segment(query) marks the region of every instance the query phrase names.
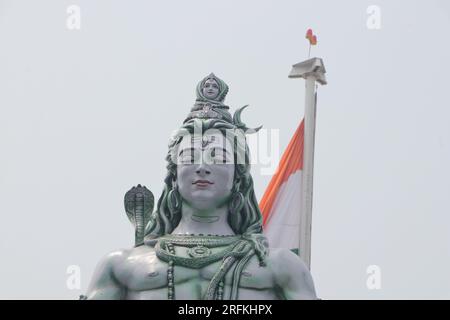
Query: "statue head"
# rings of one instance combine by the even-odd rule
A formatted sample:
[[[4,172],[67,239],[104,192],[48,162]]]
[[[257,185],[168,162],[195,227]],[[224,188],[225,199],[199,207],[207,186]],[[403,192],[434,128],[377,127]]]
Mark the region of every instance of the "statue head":
[[[169,143],[169,150],[166,157],[167,165],[167,172],[164,189],[158,201],[156,210],[146,228],[146,240],[151,240],[172,232],[180,222],[182,202],[185,202],[199,210],[210,210],[222,206],[227,206],[228,210],[227,222],[236,234],[262,233],[262,217],[254,191],[253,181],[250,171],[250,159],[249,150],[242,123],[233,124],[219,119],[202,119],[194,118],[185,123],[180,129],[176,131]],[[242,108],[235,113],[235,119],[239,119]],[[201,135],[195,135],[201,130]]]
[[[196,209],[206,211],[225,206],[229,209],[227,220],[233,231],[237,234],[250,234],[262,232],[262,217],[254,191],[253,180],[250,171],[250,156],[245,134],[251,130],[256,131],[260,128],[250,129],[241,121],[241,112],[246,106],[237,110],[233,117],[225,110],[218,108],[228,114],[220,113],[209,105],[204,105],[203,108],[190,113],[184,123],[174,134],[169,143],[169,149],[166,157],[167,167],[164,189],[157,203],[157,208],[146,227],[146,240],[150,241],[166,234],[170,234],[177,226],[181,220],[182,204],[186,203]],[[215,88],[208,92],[208,82],[211,86],[218,84],[219,93],[215,99],[223,101],[229,87],[212,73],[197,85],[197,99],[204,96],[203,91],[211,97],[215,95]]]
[[[215,106],[220,106],[224,107],[223,102],[228,92],[228,85],[222,80],[216,76],[212,73],[211,73],[203,79],[198,83],[196,91],[197,97],[197,102],[208,102]]]

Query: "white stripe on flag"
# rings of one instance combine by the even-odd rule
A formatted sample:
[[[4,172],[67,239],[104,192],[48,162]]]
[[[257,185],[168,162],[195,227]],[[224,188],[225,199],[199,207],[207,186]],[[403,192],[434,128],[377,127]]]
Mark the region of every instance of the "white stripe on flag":
[[[291,174],[288,178],[280,187],[264,229],[264,233],[268,238],[270,246],[278,248],[298,249],[299,241],[299,232],[301,205],[302,183],[302,170],[298,170]]]

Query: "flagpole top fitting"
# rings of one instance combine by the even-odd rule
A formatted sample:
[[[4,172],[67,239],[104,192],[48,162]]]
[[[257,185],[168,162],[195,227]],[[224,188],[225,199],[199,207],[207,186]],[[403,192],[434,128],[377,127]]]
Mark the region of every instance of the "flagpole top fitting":
[[[325,75],[326,71],[323,62],[324,61],[320,58],[315,57],[293,65],[290,73],[288,77],[291,78],[302,78],[306,79],[311,77],[315,78],[316,81],[322,85],[326,85],[327,83]]]

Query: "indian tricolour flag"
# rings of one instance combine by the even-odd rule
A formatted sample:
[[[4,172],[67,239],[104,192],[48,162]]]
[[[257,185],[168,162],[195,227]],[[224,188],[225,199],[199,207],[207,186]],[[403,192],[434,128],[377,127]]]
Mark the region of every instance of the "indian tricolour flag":
[[[265,235],[267,236],[271,247],[284,248],[290,249],[298,253],[300,237],[300,220],[302,208],[302,180],[304,140],[304,122],[303,119],[295,132],[281,158],[279,165],[268,186],[260,202],[260,208],[263,215],[263,226]]]

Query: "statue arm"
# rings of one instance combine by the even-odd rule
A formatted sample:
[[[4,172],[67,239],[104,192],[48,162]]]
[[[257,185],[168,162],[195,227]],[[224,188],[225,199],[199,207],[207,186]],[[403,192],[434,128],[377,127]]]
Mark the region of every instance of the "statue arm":
[[[274,271],[275,281],[277,285],[282,291],[283,296],[288,300],[308,300],[317,299],[313,280],[310,272],[301,258],[291,251],[287,249],[275,249],[278,251],[274,258]]]
[[[116,251],[107,255],[98,263],[87,292],[85,298],[88,299],[111,300],[117,300],[124,299],[126,293],[126,289],[116,278],[114,274],[114,268],[123,259],[124,251]]]

